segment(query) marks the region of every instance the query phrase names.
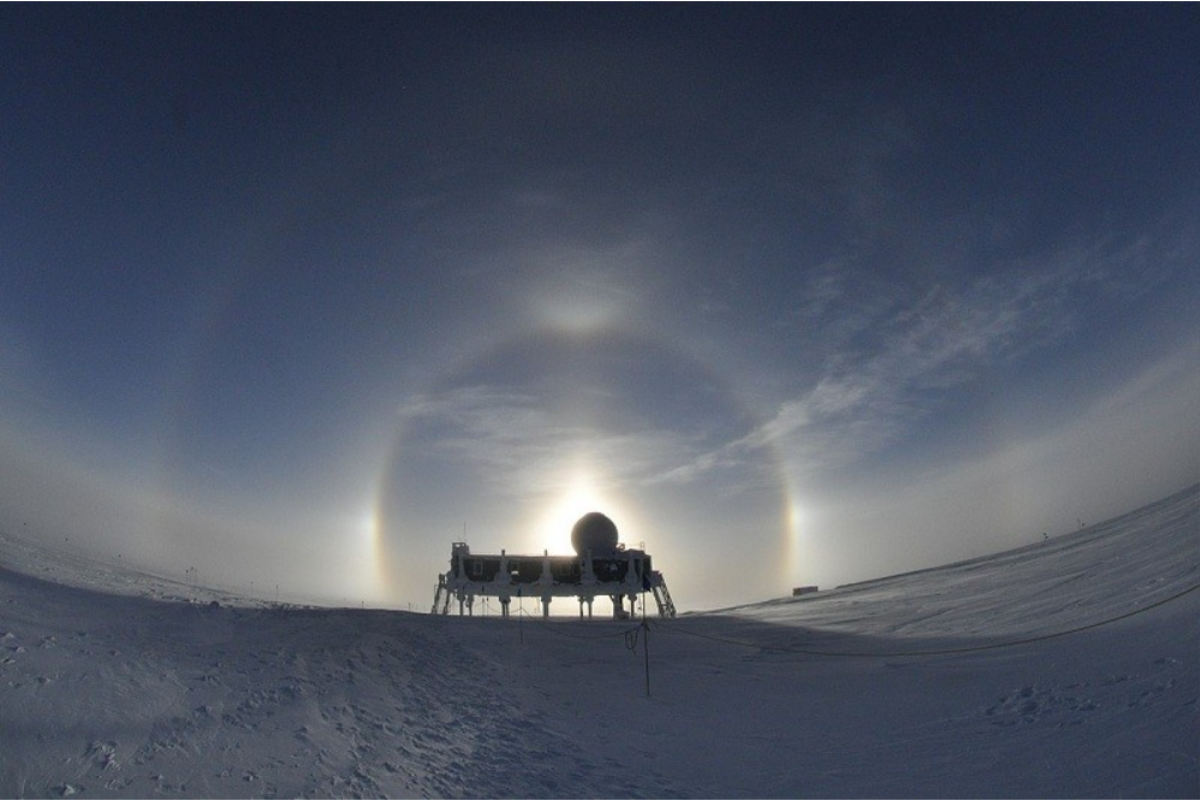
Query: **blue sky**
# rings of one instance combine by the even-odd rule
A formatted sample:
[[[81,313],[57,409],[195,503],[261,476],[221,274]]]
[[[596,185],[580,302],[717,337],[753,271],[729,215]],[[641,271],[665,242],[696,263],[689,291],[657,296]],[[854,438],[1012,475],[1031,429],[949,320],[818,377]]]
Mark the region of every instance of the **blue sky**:
[[[1200,295],[1197,287],[1200,105],[1193,46],[1200,28],[1187,6],[222,6],[9,6],[0,11],[0,416],[1,522],[10,528],[160,569],[332,599],[423,606],[456,538],[479,550],[565,550],[572,520],[589,509],[608,512],[629,544],[646,543],[683,607],[707,607],[888,574],[1033,542],[1148,502],[1200,479]]]

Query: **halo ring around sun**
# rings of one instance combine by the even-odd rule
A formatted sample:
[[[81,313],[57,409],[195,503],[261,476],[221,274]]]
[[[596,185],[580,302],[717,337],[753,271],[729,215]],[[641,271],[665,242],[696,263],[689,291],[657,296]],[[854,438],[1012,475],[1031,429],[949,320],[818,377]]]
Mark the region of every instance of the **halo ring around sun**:
[[[677,529],[646,497],[683,496],[689,470],[703,470],[703,464],[669,464],[672,447],[700,434],[675,430],[661,444],[661,458],[654,464],[622,464],[615,478],[609,461],[642,458],[655,448],[638,439],[632,455],[622,453],[622,444],[657,422],[672,428],[670,403],[691,405],[702,429],[726,426],[712,445],[716,451],[755,429],[759,423],[731,385],[713,369],[659,338],[625,331],[601,330],[570,334],[542,328],[517,332],[447,370],[400,412],[377,484],[370,526],[376,582],[393,602],[422,599],[420,586],[431,586],[453,539],[458,539],[455,497],[423,497],[424,489],[406,483],[428,483],[436,495],[439,475],[413,474],[415,461],[428,456],[431,446],[458,467],[483,473],[476,496],[488,496],[487,481],[505,479],[504,469],[515,469],[512,513],[500,509],[461,533],[487,547],[569,552],[570,526],[581,513],[599,510],[611,516],[634,545],[648,538],[661,551],[684,554],[687,531]],[[798,513],[784,463],[769,444],[738,455],[751,463],[745,466],[769,501],[773,541],[760,543],[775,553],[762,575],[766,595],[794,578]],[[581,434],[570,451],[547,455],[540,444],[521,440],[521,435],[541,423],[563,438]],[[546,458],[552,468],[533,475],[506,461],[505,449]],[[426,411],[451,397],[446,436],[428,436]],[[495,414],[497,430],[480,431],[470,413]],[[529,485],[545,475],[555,485],[542,491]],[[585,431],[605,437],[598,447],[584,435]],[[477,446],[474,465],[462,453]],[[640,380],[653,385],[648,390],[630,388]],[[540,540],[529,540],[529,531],[540,528]],[[436,530],[420,528],[432,516]],[[665,398],[650,395],[668,386]],[[497,441],[471,442],[472,435]],[[428,514],[411,512],[423,503]],[[719,561],[721,553],[706,553]]]

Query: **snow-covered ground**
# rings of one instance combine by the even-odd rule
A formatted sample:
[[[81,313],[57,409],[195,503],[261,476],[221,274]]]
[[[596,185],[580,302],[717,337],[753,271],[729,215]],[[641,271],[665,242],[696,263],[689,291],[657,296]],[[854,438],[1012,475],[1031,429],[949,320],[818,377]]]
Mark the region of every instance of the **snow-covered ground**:
[[[271,607],[76,558],[0,535],[0,796],[771,796],[1198,796],[1200,786],[1200,486],[1123,517],[1007,554],[812,595],[658,622],[633,640],[630,623],[446,618],[386,611]]]

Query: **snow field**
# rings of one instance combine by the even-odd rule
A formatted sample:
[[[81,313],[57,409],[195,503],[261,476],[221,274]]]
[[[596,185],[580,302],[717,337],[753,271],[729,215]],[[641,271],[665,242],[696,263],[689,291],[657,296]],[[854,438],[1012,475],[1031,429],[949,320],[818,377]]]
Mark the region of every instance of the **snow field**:
[[[445,618],[396,612],[239,606],[170,581],[63,557],[7,536],[0,543],[0,796],[431,796],[435,797],[1196,796],[1200,793],[1200,590],[1200,492],[1195,487],[1121,518],[1010,553],[831,591],[651,624],[630,651],[626,623]],[[1077,633],[1001,647],[997,645],[1080,628]],[[647,637],[651,693],[644,691]]]

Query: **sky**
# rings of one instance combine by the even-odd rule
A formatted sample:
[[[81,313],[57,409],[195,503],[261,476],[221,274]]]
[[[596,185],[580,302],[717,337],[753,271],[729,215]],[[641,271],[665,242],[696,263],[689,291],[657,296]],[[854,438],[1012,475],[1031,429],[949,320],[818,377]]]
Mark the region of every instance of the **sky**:
[[[568,553],[570,525],[586,511],[606,512],[628,546],[646,546],[682,610],[717,607],[912,570],[1032,543],[1134,508],[1200,480],[1200,90],[1194,53],[1200,22],[1188,6],[726,5],[5,5],[0,12],[0,522],[6,530],[162,572],[284,597],[425,610],[455,540],[479,552]]]

